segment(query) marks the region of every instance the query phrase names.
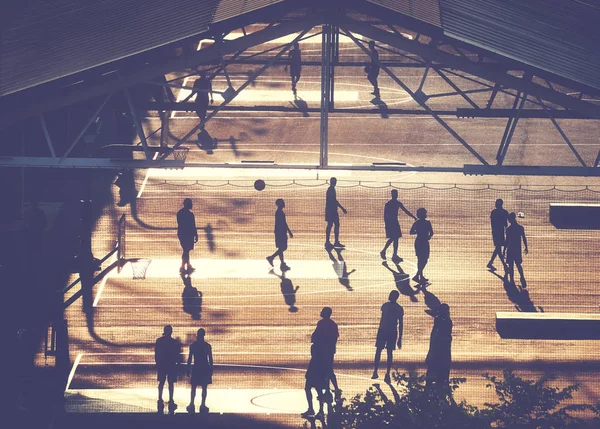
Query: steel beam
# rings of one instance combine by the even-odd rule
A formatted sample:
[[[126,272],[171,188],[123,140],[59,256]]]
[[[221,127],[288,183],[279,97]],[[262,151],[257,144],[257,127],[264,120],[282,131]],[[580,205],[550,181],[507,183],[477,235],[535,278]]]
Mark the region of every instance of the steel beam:
[[[131,115],[132,115],[138,136],[140,139],[145,155],[146,159],[150,159],[151,157],[150,153],[148,150],[148,145],[146,137],[136,110],[131,98],[131,97],[127,88],[125,88],[124,91],[129,107]]]
[[[44,157],[0,157],[0,167],[40,168],[74,168],[97,169],[113,169],[136,168],[144,169],[147,168],[159,168],[176,169],[184,167],[184,161],[168,160],[140,160],[107,158],[67,158],[61,162],[60,158]]]
[[[527,94],[518,93],[513,104],[513,110],[517,109],[514,117],[509,118],[496,156],[497,164],[502,165],[504,159],[513,136],[519,118],[525,102],[527,97]]]
[[[484,165],[488,164],[486,160],[480,155],[440,117],[419,97],[388,68],[382,64],[377,60],[375,60],[386,73],[399,85],[423,108],[439,123],[475,157]],[[344,30],[346,35],[353,40],[355,44],[361,48],[365,54],[370,55],[369,51],[348,31]]]
[[[312,28],[319,23],[320,19],[314,15],[295,21],[287,21],[233,40],[224,42],[220,48],[214,45],[196,52],[159,63],[149,65],[124,76],[115,76],[114,80],[79,89],[70,87],[62,88],[56,95],[16,109],[0,118],[0,130],[20,120],[49,111],[55,110],[93,98],[117,91],[141,82],[149,81],[158,76],[164,75],[175,70],[179,70],[203,64],[209,64],[217,62],[224,56],[282,37],[301,31],[308,27]]]
[[[516,112],[512,109],[487,109],[457,108],[453,110],[433,110],[434,113],[440,116],[455,116],[461,118],[510,118],[515,116]],[[164,110],[182,112],[195,112],[195,104],[188,102],[145,102],[138,105],[140,109],[151,111],[160,111]],[[221,111],[234,112],[272,112],[297,113],[298,109],[294,107],[260,105],[246,106],[229,106],[222,107]],[[381,109],[351,108],[332,108],[329,113],[340,114],[372,114],[381,115]],[[431,115],[427,111],[419,109],[388,108],[385,112],[391,115]],[[564,110],[552,110],[552,115],[557,119],[589,119],[588,117],[576,112]],[[544,119],[549,116],[541,109],[528,109],[524,108],[520,114],[520,118],[533,118]],[[311,113],[320,113],[320,107],[308,107],[305,111]],[[472,92],[482,92],[490,90],[472,90]],[[208,110],[215,109],[209,105]],[[428,95],[428,99],[436,96]]]
[[[466,91],[461,90],[458,86],[441,71],[439,67],[433,66],[433,68],[438,75],[449,85],[464,99],[472,106],[476,109],[480,108],[466,93]],[[483,90],[473,90],[479,92],[483,91],[487,91],[488,89]]]
[[[381,166],[366,165],[344,166],[329,165],[323,168],[317,165],[275,164],[265,165],[261,163],[260,168],[265,170],[274,169],[304,170],[315,171],[335,171],[410,172],[462,173],[466,175],[496,175],[519,176],[553,176],[576,177],[600,177],[600,168],[588,167],[526,166],[514,166],[474,165],[466,164],[461,167],[436,167],[397,165]],[[194,168],[253,169],[257,168],[257,164],[249,163],[217,164],[188,163],[173,160],[163,161],[101,158],[68,158],[62,163],[58,163],[58,158],[44,157],[0,157],[0,168],[75,168],[120,170],[125,169],[145,169],[149,168],[180,169],[187,167]]]
[[[334,23],[347,30],[365,36],[401,50],[414,53],[429,61],[436,61],[449,68],[459,69],[471,74],[501,85],[508,88],[513,88],[551,102],[579,112],[591,118],[600,119],[600,106],[589,103],[523,79],[509,74],[504,71],[500,72],[486,63],[476,63],[448,53],[440,51],[436,46],[422,44],[416,41],[412,41],[403,37],[399,37],[392,33],[350,18],[337,16]]]
[[[551,121],[561,136],[582,166],[587,167],[586,163],[579,154],[573,145],[570,140],[559,125],[555,119],[553,114],[545,105],[539,97],[537,99],[540,104],[544,107],[544,111],[548,116]]]
[[[110,99],[112,97],[112,93],[109,93],[104,99],[104,100],[98,108],[90,118],[86,124],[65,152],[59,161],[62,162],[69,155],[72,150],[83,136],[89,127],[96,119],[106,104]]]
[[[234,91],[232,97],[224,100],[222,104],[213,109],[211,113],[206,116],[200,123],[189,131],[183,138],[178,140],[174,146],[161,158],[163,159],[183,144],[198,130],[209,120],[213,117],[239,94],[243,90],[248,86],[267,69],[279,58],[286,53],[293,44],[304,36],[312,27],[305,29],[287,45],[274,57],[272,62],[264,66],[256,72],[242,85],[238,89]]]
[[[50,153],[53,158],[56,158],[56,154],[47,127],[44,115],[40,115],[40,121],[45,137],[47,143],[49,148]]]

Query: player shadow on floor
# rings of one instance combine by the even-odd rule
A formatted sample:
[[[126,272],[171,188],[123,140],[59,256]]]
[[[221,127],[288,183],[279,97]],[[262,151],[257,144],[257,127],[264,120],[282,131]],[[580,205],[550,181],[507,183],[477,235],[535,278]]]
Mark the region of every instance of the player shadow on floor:
[[[181,277],[184,285],[184,288],[182,294],[182,301],[183,311],[191,316],[192,320],[201,320],[202,304],[202,292],[198,291],[199,290],[192,285],[191,276],[183,274]]]
[[[161,230],[168,231],[166,230],[176,231],[178,226],[167,227],[163,227],[151,225],[147,223],[139,217],[139,214],[137,208],[137,199],[132,200],[130,205],[131,209],[130,213],[132,217],[138,225],[145,229],[154,230]],[[216,243],[213,231],[215,231],[213,227],[210,223],[203,227],[199,227],[196,229],[204,231],[207,244],[211,253],[216,249]]]
[[[536,307],[530,298],[528,290],[518,286],[513,282],[508,281],[507,277],[503,277],[495,272],[491,272],[501,280],[507,296],[510,301],[514,304],[516,310],[520,312],[544,312],[543,307],[539,306]]]
[[[301,112],[303,117],[308,117],[310,116],[308,112],[308,105],[306,101],[296,95],[295,96],[294,101],[289,103],[294,107],[295,107]]]
[[[346,261],[343,259],[342,252],[344,249],[335,248],[331,248],[327,247],[326,250],[330,259],[333,263],[332,265],[340,283],[349,291],[353,290],[350,285],[349,276],[357,270],[353,269],[348,272]],[[333,254],[334,249],[337,255],[337,259]]]
[[[433,316],[442,303],[439,298],[427,289],[427,285],[417,285],[417,290],[423,293],[425,303],[428,308],[425,312],[430,315]]]
[[[281,274],[277,274],[272,267],[268,273],[280,278],[280,286],[281,292],[284,298],[285,303],[289,306],[289,312],[297,312],[298,308],[295,306],[296,300],[296,293],[299,288],[299,286],[294,287],[293,283],[290,279],[286,277],[286,272],[283,270]]]
[[[243,139],[232,136],[224,139],[219,139],[211,136],[204,127],[197,135],[196,145],[197,145],[199,149],[205,151],[209,155],[214,154],[214,150],[218,149],[219,143],[228,142],[235,157],[238,158],[241,154],[237,147],[237,143]]]
[[[385,261],[381,264],[386,268],[393,274],[394,280],[396,287],[401,294],[405,296],[409,297],[411,302],[418,302],[416,295],[419,294],[419,289],[413,289],[410,284],[410,275],[405,273],[401,267],[397,262],[396,265],[397,271],[391,268],[388,263],[389,262]]]
[[[370,102],[378,108],[382,119],[388,119],[389,117],[389,110],[387,104],[378,96],[374,97]]]

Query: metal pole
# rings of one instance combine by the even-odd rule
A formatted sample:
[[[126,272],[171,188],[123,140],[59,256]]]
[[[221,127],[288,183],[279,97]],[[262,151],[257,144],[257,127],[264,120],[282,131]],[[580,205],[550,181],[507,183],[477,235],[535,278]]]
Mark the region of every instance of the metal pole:
[[[328,163],[328,119],[331,83],[331,71],[330,67],[331,59],[331,29],[329,25],[323,25],[322,30],[322,51],[321,84],[321,105],[320,128],[320,152],[319,167],[327,167]]]

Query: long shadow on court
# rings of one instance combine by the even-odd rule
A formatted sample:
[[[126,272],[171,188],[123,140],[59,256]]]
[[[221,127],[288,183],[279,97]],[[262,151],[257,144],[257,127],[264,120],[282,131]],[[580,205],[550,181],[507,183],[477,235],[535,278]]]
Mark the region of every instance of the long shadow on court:
[[[406,274],[399,264],[395,264],[396,270],[392,269],[387,261],[385,261],[381,264],[393,274],[394,280],[396,287],[401,294],[408,297],[413,302],[418,302],[416,295],[420,293],[418,289],[413,289],[410,284],[410,275]]]

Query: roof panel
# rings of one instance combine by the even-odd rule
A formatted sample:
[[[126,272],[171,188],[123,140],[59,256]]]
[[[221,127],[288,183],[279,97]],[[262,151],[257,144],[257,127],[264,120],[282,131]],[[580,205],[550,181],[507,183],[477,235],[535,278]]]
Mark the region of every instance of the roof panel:
[[[220,0],[212,21],[214,23],[219,22],[257,10],[264,7],[283,2],[284,0]]]
[[[440,0],[442,27],[445,35],[499,54],[531,66],[595,88],[600,89],[600,33],[597,28],[600,17],[600,6],[584,0],[529,0],[525,2],[521,0]]]
[[[368,2],[391,10],[397,12],[439,27],[441,25],[439,4],[438,0],[367,0]]]
[[[32,2],[0,33],[0,96],[21,90],[148,50],[206,31],[211,22],[218,4],[218,0],[108,0],[55,0]]]

